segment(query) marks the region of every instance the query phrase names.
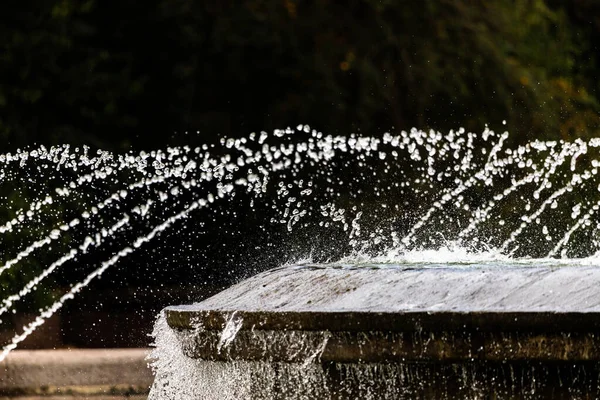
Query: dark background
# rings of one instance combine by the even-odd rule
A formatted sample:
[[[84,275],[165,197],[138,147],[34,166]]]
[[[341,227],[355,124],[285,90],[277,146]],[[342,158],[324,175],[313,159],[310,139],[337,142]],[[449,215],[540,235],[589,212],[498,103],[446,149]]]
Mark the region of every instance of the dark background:
[[[492,129],[511,131],[510,146],[536,139],[567,140],[595,137],[600,123],[599,77],[600,7],[594,0],[504,0],[490,1],[448,0],[391,1],[350,0],[194,1],[190,0],[122,1],[35,0],[0,4],[0,153],[42,145],[70,144],[121,152],[160,149],[166,146],[217,143],[222,136],[245,137],[251,132],[308,124],[328,134],[362,133],[370,136],[414,127],[444,131],[460,127],[480,133],[487,123]],[[62,344],[81,346],[145,345],[145,335],[157,310],[168,304],[192,301],[262,269],[277,265],[285,255],[274,250],[266,256],[262,245],[287,241],[275,228],[266,233],[269,241],[256,234],[256,227],[265,225],[261,212],[238,205],[231,209],[217,209],[183,226],[96,283],[63,311]],[[3,281],[3,297],[55,255],[41,255]],[[23,306],[25,311],[37,310],[54,292],[69,285],[79,274],[76,268],[54,278],[54,288]],[[9,220],[15,207],[7,205],[17,191],[25,199],[30,195],[24,187],[9,185],[3,188],[5,203],[0,214]],[[9,260],[31,231],[5,240],[2,257]],[[105,253],[95,254],[81,264],[97,262],[110,253],[110,246]],[[134,331],[140,331],[131,337],[121,332]]]
[[[333,0],[210,1],[170,0],[141,2],[130,0],[111,2],[64,0],[4,2],[0,7],[0,135],[3,150],[36,144],[86,144],[112,150],[161,148],[167,144],[209,142],[224,135],[240,137],[257,130],[271,130],[305,122],[327,133],[380,132],[412,128],[447,130],[461,126],[480,132],[486,122],[495,128],[505,119],[514,141],[521,142],[534,138],[571,138],[593,135],[598,125],[598,40],[600,21],[597,2],[590,0],[558,1],[554,0],[482,1],[450,0],[399,1]]]

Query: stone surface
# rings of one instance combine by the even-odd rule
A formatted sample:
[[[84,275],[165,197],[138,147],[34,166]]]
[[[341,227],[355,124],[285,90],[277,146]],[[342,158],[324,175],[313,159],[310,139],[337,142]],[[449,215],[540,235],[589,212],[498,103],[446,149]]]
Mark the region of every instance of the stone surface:
[[[146,360],[148,349],[73,349],[71,350],[14,350],[0,365],[0,396],[67,396],[71,398],[94,396],[112,396],[116,398],[131,395],[145,395],[154,379]]]
[[[347,362],[360,361],[371,362],[429,359],[447,360],[511,360],[600,361],[600,341],[595,339],[600,327],[600,267],[536,267],[510,266],[428,267],[414,268],[384,266],[376,268],[289,267],[270,271],[247,280],[200,303],[167,308],[166,315],[169,326],[185,330],[201,326],[195,335],[183,339],[185,352],[191,357],[213,360],[239,359],[258,360],[267,356],[272,360],[291,361],[298,353],[287,345],[290,335],[303,335],[309,341],[322,340],[322,332],[327,332],[327,342],[321,354],[321,360]],[[222,349],[222,330],[233,321],[240,321],[236,339]]]
[[[170,310],[193,311],[209,310],[250,311],[314,311],[337,312],[342,311],[391,312],[481,312],[485,311],[502,312],[600,312],[600,268],[593,266],[526,266],[516,265],[417,266],[396,266],[392,265],[348,267],[289,267],[272,270],[249,279],[199,303],[189,306],[171,307]]]
[[[386,265],[365,267],[287,267],[260,274],[195,305],[168,307],[165,312],[166,322],[175,331],[180,352],[194,363],[198,376],[242,376],[238,384],[225,385],[216,397],[206,397],[212,389],[200,387],[198,392],[207,398],[227,398],[241,392],[254,399],[319,397],[324,399],[385,398],[597,398],[600,394],[600,289],[600,267],[591,266],[521,265],[425,265],[395,266]],[[317,382],[301,389],[288,382]]]

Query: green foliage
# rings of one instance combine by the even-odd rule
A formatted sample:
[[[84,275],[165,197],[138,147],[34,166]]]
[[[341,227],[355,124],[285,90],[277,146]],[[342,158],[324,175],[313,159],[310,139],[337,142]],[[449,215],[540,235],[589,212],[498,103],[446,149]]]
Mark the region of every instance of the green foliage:
[[[154,147],[177,141],[208,141],[222,134],[237,135],[307,122],[326,132],[377,131],[415,127],[445,130],[459,126],[478,131],[487,123],[496,127],[505,119],[515,141],[521,142],[535,138],[555,139],[594,136],[598,129],[597,61],[593,43],[600,27],[581,20],[596,12],[591,2],[582,0],[566,4],[550,0],[484,1],[455,0],[410,2],[359,0],[340,2],[331,0],[225,1],[160,0],[147,3],[126,0],[111,4],[89,0],[54,0],[30,3],[3,3],[0,8],[0,136],[8,149],[35,143],[84,143],[107,148]],[[194,138],[178,136],[183,130],[200,131]]]
[[[112,126],[134,127],[136,117],[122,105],[135,96],[138,81],[130,77],[128,61],[122,54],[113,54],[101,38],[101,33],[94,24],[96,16],[93,1],[61,1],[35,2],[38,7],[32,7],[30,3],[14,6],[18,9],[10,9],[10,5],[4,4],[0,24],[0,34],[2,38],[0,53],[0,135],[13,147],[28,145],[35,142],[54,143],[60,142],[87,143],[98,145],[118,144],[124,138],[111,135]]]

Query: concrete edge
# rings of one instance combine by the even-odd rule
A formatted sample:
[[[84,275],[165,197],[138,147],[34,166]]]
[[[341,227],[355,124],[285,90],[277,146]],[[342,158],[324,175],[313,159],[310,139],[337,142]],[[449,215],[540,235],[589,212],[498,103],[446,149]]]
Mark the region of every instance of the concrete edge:
[[[541,311],[537,312],[485,311],[454,312],[442,311],[367,312],[361,311],[276,311],[222,310],[218,309],[208,310],[188,310],[175,307],[168,307],[164,309],[168,325],[172,328],[183,330],[193,330],[199,325],[205,330],[222,331],[233,316],[242,322],[240,330],[263,330],[268,331],[287,330],[360,332],[378,331],[393,332],[405,332],[469,330],[496,332],[524,331],[544,333],[553,332],[596,332],[600,330],[600,312],[555,312]]]
[[[62,349],[58,350],[14,350],[0,365],[0,396],[25,395],[100,395],[130,395],[147,393],[153,381],[153,374],[146,359],[151,349]]]
[[[0,400],[3,396],[9,398],[14,397],[18,398],[27,397],[63,397],[67,398],[80,397],[95,397],[99,396],[126,397],[147,395],[149,390],[147,386],[115,385],[89,385],[87,386],[48,386],[17,388],[4,388],[0,389]]]
[[[86,400],[90,399],[97,400],[147,400],[148,394],[134,395],[108,395],[100,394],[91,396],[87,395],[49,395],[31,396],[27,395],[23,396],[11,396],[9,397],[0,395],[0,400],[69,400]]]

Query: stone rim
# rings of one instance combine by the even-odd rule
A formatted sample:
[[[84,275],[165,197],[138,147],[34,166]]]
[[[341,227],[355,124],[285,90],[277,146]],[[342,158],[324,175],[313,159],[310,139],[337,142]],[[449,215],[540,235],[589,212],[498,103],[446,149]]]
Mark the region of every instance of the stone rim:
[[[166,319],[171,329],[192,330],[199,326],[206,330],[222,331],[228,321],[234,315],[243,321],[241,329],[277,330],[331,331],[366,332],[375,330],[393,332],[474,330],[478,331],[517,331],[540,332],[585,332],[600,330],[600,312],[505,312],[483,311],[457,312],[408,311],[400,313],[388,312],[337,311],[333,312],[301,311],[259,311],[237,310],[190,310],[180,309],[175,306],[165,308]]]

